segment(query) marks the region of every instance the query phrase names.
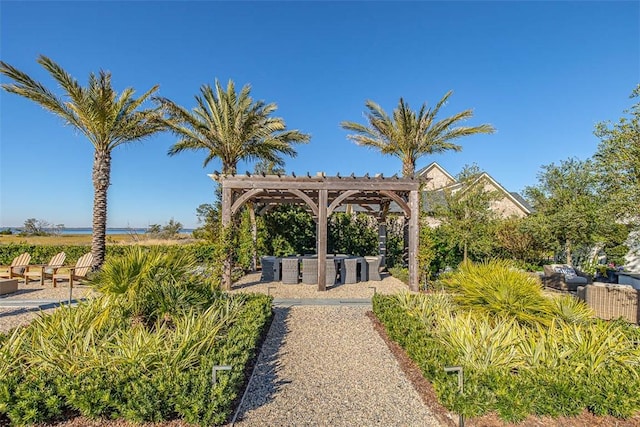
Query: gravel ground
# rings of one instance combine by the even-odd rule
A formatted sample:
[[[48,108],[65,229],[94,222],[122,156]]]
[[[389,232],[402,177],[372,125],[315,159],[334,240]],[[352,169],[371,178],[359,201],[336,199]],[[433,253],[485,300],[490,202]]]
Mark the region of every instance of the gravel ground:
[[[45,285],[41,286],[38,281],[32,281],[26,286],[22,280],[18,281],[18,292],[7,294],[0,296],[0,304],[5,301],[36,300],[63,301],[68,301],[69,297],[69,288],[65,285],[54,288],[52,286],[51,281],[45,281]],[[36,307],[0,307],[0,332],[6,332],[15,327],[27,324],[42,313],[51,313],[56,308],[49,308],[42,310]],[[88,297],[93,294],[93,290],[87,286],[81,285],[73,286],[72,293],[73,299],[83,298]]]
[[[254,376],[241,407],[236,425],[241,426],[376,426],[435,426],[439,424],[405,376],[395,359],[366,316],[367,308],[323,306],[297,306],[276,309],[274,320],[260,355]]]
[[[360,282],[352,284],[340,284],[328,287],[326,291],[318,291],[317,285],[299,284],[292,285],[279,282],[274,282],[266,283],[260,282],[260,273],[252,273],[246,275],[233,285],[231,293],[244,292],[267,293],[277,298],[287,299],[291,298],[306,299],[333,299],[356,298],[371,298],[375,292],[385,294],[391,294],[404,291],[408,291],[408,286],[399,280],[387,274],[382,274],[383,281],[378,281]]]

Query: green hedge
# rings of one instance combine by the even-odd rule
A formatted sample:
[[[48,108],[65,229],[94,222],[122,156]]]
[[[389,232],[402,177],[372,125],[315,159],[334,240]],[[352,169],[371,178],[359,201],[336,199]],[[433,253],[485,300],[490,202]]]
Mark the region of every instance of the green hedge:
[[[384,325],[389,337],[400,345],[421,369],[425,377],[431,381],[440,402],[450,410],[468,417],[475,417],[491,412],[496,412],[503,421],[518,422],[530,415],[541,416],[574,416],[586,409],[596,415],[610,415],[622,418],[630,417],[640,412],[640,329],[621,321],[607,322],[593,319],[585,323],[570,323],[559,320],[550,327],[528,327],[501,316],[495,317],[471,314],[450,301],[445,302],[441,294],[388,296],[376,294],[373,299],[373,312]],[[457,393],[457,376],[445,374],[444,368],[448,366],[462,366],[464,370],[464,394]]]
[[[89,330],[84,320],[99,312],[103,299],[74,308],[58,310],[52,315],[33,322],[29,327],[10,336],[0,336],[0,425],[6,416],[15,426],[53,421],[77,413],[92,418],[123,418],[130,421],[160,421],[181,418],[187,422],[205,426],[222,424],[228,419],[246,383],[250,364],[257,357],[260,341],[272,317],[271,298],[263,295],[228,295],[220,293],[213,305],[219,311],[213,328],[196,328],[204,313],[191,312],[179,323],[190,325],[186,333],[184,327],[162,327],[147,331],[137,323],[110,319],[111,325]],[[220,373],[215,387],[210,383],[213,365],[231,365],[233,370]],[[51,346],[58,346],[58,351],[48,351]]]
[[[21,243],[19,244],[12,244],[0,245],[0,265],[9,265],[14,258],[22,253],[27,252],[31,254],[31,264],[42,264],[46,263],[56,254],[63,251],[67,254],[65,264],[73,264],[84,254],[90,251],[90,246],[82,245],[38,245]],[[209,263],[213,261],[214,253],[214,244],[187,244],[185,245],[172,245],[162,246],[164,251],[176,253],[188,253],[195,257],[196,261],[203,263]],[[124,255],[130,246],[126,245],[107,245],[106,250],[106,258]],[[153,246],[141,246],[150,248]]]

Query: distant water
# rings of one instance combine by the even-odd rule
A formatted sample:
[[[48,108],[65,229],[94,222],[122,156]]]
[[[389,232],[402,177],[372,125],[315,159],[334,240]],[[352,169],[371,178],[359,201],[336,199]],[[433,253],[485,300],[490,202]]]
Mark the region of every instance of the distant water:
[[[147,230],[146,228],[106,228],[106,235],[123,234],[145,234]],[[92,234],[92,227],[87,227],[85,228],[63,228],[60,232],[61,235],[83,235]],[[21,228],[8,227],[4,227],[0,228],[0,232],[2,230],[10,229],[15,235],[21,232]],[[179,234],[191,234],[193,231],[193,229],[182,229]]]

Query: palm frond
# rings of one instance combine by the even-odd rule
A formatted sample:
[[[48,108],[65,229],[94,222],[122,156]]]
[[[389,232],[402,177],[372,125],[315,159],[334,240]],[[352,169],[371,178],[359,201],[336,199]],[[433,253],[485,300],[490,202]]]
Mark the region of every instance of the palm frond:
[[[367,125],[346,121],[341,122],[341,128],[355,133],[346,137],[360,145],[380,150],[384,154],[394,155],[400,158],[403,164],[403,173],[410,175],[414,173],[416,160],[423,156],[450,150],[460,151],[462,147],[451,142],[454,139],[479,133],[492,133],[495,129],[490,125],[486,124],[468,127],[452,127],[460,121],[472,117],[472,110],[467,110],[436,122],[436,117],[453,92],[449,91],[440,100],[433,109],[428,109],[425,102],[417,112],[411,109],[408,103],[401,97],[397,106],[393,111],[391,117],[377,104],[370,100],[365,101]]]

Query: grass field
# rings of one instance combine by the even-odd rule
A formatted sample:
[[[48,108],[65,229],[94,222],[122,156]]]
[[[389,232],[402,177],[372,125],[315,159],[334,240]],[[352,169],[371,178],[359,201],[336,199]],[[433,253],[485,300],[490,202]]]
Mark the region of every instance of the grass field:
[[[0,235],[0,245],[4,244],[19,243],[38,245],[91,245],[91,234],[77,235],[66,235],[34,236]],[[189,236],[181,236],[176,239],[158,239],[142,235],[120,234],[106,235],[107,245],[113,244],[128,245],[142,244],[151,245],[168,245],[192,243],[196,241]]]

